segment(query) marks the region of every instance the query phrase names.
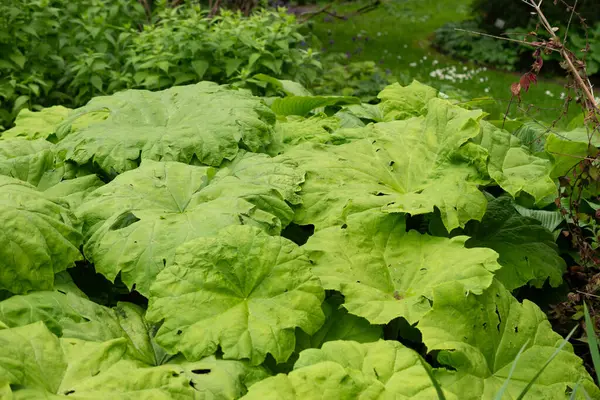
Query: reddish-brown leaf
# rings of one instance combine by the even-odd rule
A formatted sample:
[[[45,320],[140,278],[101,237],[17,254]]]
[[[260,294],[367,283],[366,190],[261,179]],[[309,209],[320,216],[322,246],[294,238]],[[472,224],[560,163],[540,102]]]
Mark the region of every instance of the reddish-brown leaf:
[[[520,101],[521,98],[520,95],[521,90],[521,86],[520,83],[513,83],[511,86],[511,91],[513,95],[518,97]]]

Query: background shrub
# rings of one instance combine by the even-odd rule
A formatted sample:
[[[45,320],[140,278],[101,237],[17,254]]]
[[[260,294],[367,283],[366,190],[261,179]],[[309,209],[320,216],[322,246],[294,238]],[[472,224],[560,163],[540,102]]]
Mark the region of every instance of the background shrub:
[[[439,50],[455,57],[472,61],[482,64],[490,64],[503,69],[514,70],[516,65],[519,60],[519,46],[513,43],[484,36],[478,36],[456,29],[461,29],[471,31],[480,31],[479,22],[472,20],[462,22],[446,24],[436,31],[433,43]]]
[[[35,110],[58,104],[73,108],[83,105],[92,97],[130,88],[155,90],[205,80],[252,88],[256,94],[261,94],[261,88],[247,81],[254,74],[263,73],[308,84],[316,78],[321,67],[294,17],[282,11],[259,10],[247,19],[241,12],[222,10],[219,16],[208,19],[208,10],[202,10],[199,5],[189,4],[173,8],[165,1],[153,3],[152,15],[136,0],[15,0],[15,2],[0,2],[0,129],[9,127],[20,110],[24,108]]]

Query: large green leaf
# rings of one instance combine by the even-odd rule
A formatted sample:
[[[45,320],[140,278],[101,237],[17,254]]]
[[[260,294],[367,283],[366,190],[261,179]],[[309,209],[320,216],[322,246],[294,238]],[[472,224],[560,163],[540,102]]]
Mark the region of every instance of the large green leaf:
[[[53,201],[27,183],[0,175],[0,218],[3,228],[0,233],[0,288],[15,293],[22,293],[32,290],[43,290],[52,288],[55,274],[73,266],[74,262],[82,258],[78,248],[81,243],[81,233],[71,212],[63,205]]]
[[[74,115],[63,123],[67,127],[88,114],[100,110],[108,110],[109,115],[106,119],[66,134],[62,133],[58,147],[63,157],[80,165],[92,162],[108,174],[119,173],[135,168],[145,159],[189,163],[195,160],[207,165],[218,166],[225,160],[235,158],[240,146],[257,152],[271,141],[272,125],[275,121],[275,116],[259,99],[241,91],[227,90],[213,83],[202,82],[196,85],[181,86],[158,92],[135,90],[124,91],[111,96],[94,98],[84,107],[74,111]]]
[[[401,120],[426,114],[429,101],[437,96],[437,90],[431,87],[422,84],[415,80],[410,85],[403,87],[400,83],[395,83],[385,88],[378,94],[378,98],[382,100],[379,106],[383,115],[383,121]]]
[[[305,142],[318,143],[331,143],[337,139],[332,133],[340,128],[340,122],[338,118],[334,117],[326,117],[321,115],[317,115],[309,118],[291,116],[277,122],[275,129],[273,142],[269,146],[268,153],[272,155],[277,155],[283,153],[290,148],[294,146]]]
[[[481,223],[472,226],[466,233],[473,237],[465,243],[469,247],[484,247],[494,249],[499,255],[498,261],[503,268],[495,273],[497,277],[510,291],[529,283],[540,288],[548,278],[551,286],[558,287],[562,282],[562,276],[566,269],[566,262],[560,257],[553,233],[542,226],[536,219],[523,216],[514,208],[512,201],[509,197],[503,196],[488,203],[488,208]]]
[[[310,112],[315,109],[330,106],[353,104],[360,103],[360,99],[355,97],[343,96],[290,96],[292,97],[276,98],[271,107],[274,112],[279,115],[286,116],[292,115],[305,116]]]
[[[60,337],[100,342],[124,337],[127,341],[127,351],[130,356],[152,366],[160,363],[161,356],[152,345],[151,334],[152,329],[144,318],[144,311],[139,307],[131,303],[120,302],[114,309],[105,307],[71,293],[64,294],[59,291],[41,291],[22,296],[15,296],[0,302],[0,321],[8,327],[18,327],[40,322],[44,322],[50,331]]]
[[[345,297],[344,307],[351,313],[365,318],[373,324],[385,324],[398,317],[403,317],[411,323],[417,322],[430,308],[433,288],[442,283],[450,281],[459,281],[463,283],[467,292],[480,293],[491,284],[494,271],[500,268],[496,260],[498,256],[494,251],[487,249],[467,249],[463,246],[468,237],[456,237],[451,239],[422,235],[415,231],[406,232],[404,216],[384,214],[376,211],[351,215],[343,227],[331,227],[317,232],[305,246],[314,265],[313,271],[321,280],[325,288],[340,291]]]
[[[63,175],[63,169],[55,170],[55,157],[52,144],[44,140],[28,140],[21,138],[14,139],[0,140],[0,175],[6,175],[29,183],[35,186],[40,186],[42,189],[55,184],[59,182]]]
[[[590,155],[590,146],[593,150],[592,155],[596,152],[595,148],[600,145],[600,134],[596,132],[589,133],[586,128],[578,128],[571,131],[554,133],[549,134],[546,140],[545,149],[552,156],[554,160],[552,172],[552,177],[559,177],[567,175],[578,164],[584,159]]]
[[[246,385],[264,377],[266,372],[237,361],[223,361],[210,358],[196,362],[184,361],[153,367],[127,357],[126,342],[124,338],[101,342],[93,342],[76,339],[58,339],[41,323],[16,328],[0,330],[0,384],[10,384],[13,391],[11,399],[20,400],[59,399],[99,400],[112,399],[122,400],[139,399],[143,400],[200,399],[227,399],[238,398],[246,392]]]
[[[491,178],[503,189],[514,197],[523,192],[531,194],[537,203],[547,200],[548,196],[556,197],[557,187],[551,178],[552,163],[548,160],[532,155],[517,137],[482,120],[482,134],[476,141],[489,152],[488,164],[488,172]]]
[[[55,336],[41,323],[16,328],[0,330],[0,384],[5,383],[17,385],[36,387],[51,392],[58,390],[66,364],[61,351],[59,339]]]
[[[372,138],[359,140],[337,146],[307,145],[296,147],[285,154],[307,169],[307,177],[302,191],[303,205],[297,210],[295,221],[299,224],[313,224],[319,229],[323,227],[342,224],[346,214],[373,208],[383,209],[388,212],[402,212],[415,215],[433,212],[435,207],[440,209],[444,223],[448,230],[464,225],[471,219],[480,220],[485,212],[486,199],[478,188],[487,174],[485,170],[485,150],[475,151],[476,145],[463,146],[469,139],[478,135],[480,130],[478,120],[484,116],[480,111],[467,111],[442,100],[434,99],[429,102],[427,118],[414,118],[407,120],[376,124],[366,128]]]
[[[401,399],[436,399],[435,390],[416,352],[395,341],[381,341],[363,344],[351,341],[336,341],[325,343],[321,349],[310,349],[302,352],[292,371],[287,375],[280,374],[266,379],[252,386],[248,394],[241,399],[247,400],[286,399],[284,400],[320,399],[324,398],[340,400]],[[456,399],[453,395],[447,392],[446,399]]]
[[[285,362],[294,350],[295,344],[294,328],[298,327],[309,334],[316,332],[325,321],[321,308],[324,292],[319,281],[310,271],[310,264],[304,252],[292,242],[280,237],[271,237],[259,229],[245,226],[233,226],[223,229],[216,237],[196,239],[179,247],[173,264],[166,267],[158,276],[152,288],[147,318],[154,322],[165,320],[157,334],[156,341],[171,352],[181,352],[190,360],[213,354],[220,347],[226,359],[248,359],[255,365],[262,363],[269,352],[277,362]]]
[[[481,295],[465,295],[465,289],[460,283],[451,283],[434,288],[433,309],[421,319],[418,326],[429,352],[438,352],[437,361],[455,370],[437,370],[436,375],[443,387],[465,400],[492,399],[505,382],[517,353],[525,346],[506,389],[505,398],[515,399],[562,342],[562,337],[553,331],[544,313],[533,303],[525,300],[521,305],[500,283],[496,283]],[[582,364],[582,360],[573,353],[568,344],[541,375],[525,397],[533,399],[568,399],[567,388],[573,388],[579,380],[594,399],[600,396],[600,392],[591,379]]]
[[[78,210],[84,223],[84,233],[88,239],[84,247],[84,253],[95,265],[97,271],[113,281],[120,272],[122,281],[130,288],[135,284],[138,291],[145,295],[157,274],[172,261],[176,249],[179,245],[195,238],[214,234],[225,226],[245,224],[257,226],[273,234],[280,234],[281,228],[291,221],[293,213],[288,203],[295,204],[300,201],[297,192],[304,176],[294,162],[281,158],[273,159],[265,155],[246,153],[216,173],[213,168],[191,166],[179,163],[144,160],[141,167],[118,176],[115,180],[91,193],[86,201]]]
[[[75,209],[81,205],[92,191],[104,185],[104,182],[99,179],[96,175],[88,175],[80,177],[62,181],[48,188],[44,192],[48,197],[59,199],[68,203],[71,209]]]
[[[15,127],[0,134],[1,139],[21,137],[31,140],[40,139],[46,139],[51,135],[55,133],[57,127],[68,115],[71,110],[62,106],[52,106],[54,107],[45,108],[38,112],[33,112],[27,109],[24,109],[20,111],[15,121]]]
[[[532,218],[538,220],[541,224],[544,227],[554,234],[559,234],[561,230],[557,230],[558,226],[565,220],[560,211],[556,211],[538,210],[526,208],[517,204],[514,204],[515,209],[523,216]]]

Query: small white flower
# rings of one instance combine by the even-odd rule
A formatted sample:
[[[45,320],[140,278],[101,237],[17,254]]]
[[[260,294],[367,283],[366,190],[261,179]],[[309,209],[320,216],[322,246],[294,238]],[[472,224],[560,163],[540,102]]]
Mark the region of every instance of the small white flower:
[[[377,32],[377,36],[379,37],[383,35],[382,34],[381,32]]]
[[[402,47],[407,48],[408,48],[408,46],[406,44]]]
[[[434,61],[433,59],[432,65],[436,65],[440,62],[436,59]]]
[[[565,92],[561,92],[560,97],[561,100],[564,100],[566,98],[566,94]]]
[[[546,89],[545,94],[550,97],[554,97],[553,93],[548,90],[547,91]]]
[[[417,65],[417,63],[415,62],[413,62],[409,64],[409,66],[414,67],[418,66]]]
[[[448,95],[442,92],[439,92],[439,97],[443,99],[448,99],[449,97]]]
[[[489,93],[490,91],[490,89],[489,88],[485,88],[484,91],[485,93]]]
[[[423,60],[427,60],[428,58],[429,57],[425,56],[424,55]]]

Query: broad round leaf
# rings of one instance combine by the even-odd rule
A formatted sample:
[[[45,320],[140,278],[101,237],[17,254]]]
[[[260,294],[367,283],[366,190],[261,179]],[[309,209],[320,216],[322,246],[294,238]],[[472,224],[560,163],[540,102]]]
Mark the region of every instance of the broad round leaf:
[[[517,137],[504,130],[500,129],[485,121],[481,121],[482,133],[477,142],[488,151],[488,172],[490,176],[498,185],[512,196],[516,197],[522,192],[529,193],[538,202],[543,202],[550,196],[557,196],[557,190],[556,186],[550,175],[552,164],[549,160],[532,155]]]
[[[562,276],[566,269],[566,263],[560,256],[553,234],[540,224],[537,220],[520,215],[513,205],[512,199],[505,196],[488,202],[488,208],[481,223],[471,226],[467,232],[471,237],[466,244],[468,248],[490,248],[499,253],[498,261],[502,267],[496,274],[497,279],[508,289],[513,290],[529,283],[540,288],[548,279],[551,286],[556,287],[562,283]]]
[[[83,259],[78,249],[82,240],[80,231],[71,212],[63,205],[53,201],[27,183],[0,175],[0,218],[3,228],[0,233],[0,288],[15,293],[24,293],[31,290],[44,290],[52,288],[55,274],[73,266],[76,260]]]
[[[101,342],[124,337],[127,341],[127,351],[130,356],[151,365],[159,364],[160,355],[156,353],[151,343],[150,332],[151,328],[144,318],[144,310],[140,307],[131,303],[121,302],[113,309],[105,307],[71,293],[64,294],[59,291],[40,291],[20,296],[13,296],[0,303],[0,322],[11,328],[23,326],[42,321],[51,332],[60,337],[79,339],[87,341]]]
[[[217,360],[213,357],[192,363],[180,360],[172,360],[169,364],[153,367],[127,357],[127,344],[124,338],[100,342],[94,342],[77,339],[58,339],[41,322],[17,328],[0,330],[0,387],[7,382],[12,389],[11,399],[19,400],[60,399],[65,397],[77,399],[102,400],[108,399],[129,400],[133,398],[169,400],[204,399],[226,400],[241,397],[247,390],[247,385],[264,378],[267,373],[261,368],[253,368],[242,362]]]
[[[14,127],[1,133],[0,136],[3,139],[22,137],[29,140],[42,139],[46,139],[55,132],[57,127],[68,115],[71,110],[62,106],[53,106],[41,110],[37,112],[33,112],[27,109],[22,109],[19,113],[16,118]]]
[[[319,281],[310,271],[310,263],[302,250],[289,240],[279,237],[271,237],[259,229],[246,226],[231,226],[223,230],[215,237],[197,239],[187,243],[178,248],[174,264],[167,266],[158,276],[152,287],[147,318],[151,321],[165,321],[157,333],[156,341],[171,352],[182,352],[190,361],[212,354],[220,347],[226,359],[249,359],[252,364],[261,364],[269,352],[277,362],[285,362],[294,350],[295,344],[294,328],[298,327],[309,334],[316,332],[325,321],[321,308],[324,292]]]
[[[462,146],[470,139],[478,135],[480,128],[478,121],[484,116],[480,111],[468,111],[435,98],[429,102],[429,111],[426,117],[412,118],[408,120],[374,124],[366,128],[372,138],[359,140],[338,146],[316,145],[304,145],[290,150],[286,155],[295,160],[308,172],[302,191],[303,204],[297,211],[295,220],[299,225],[314,224],[317,229],[343,223],[346,214],[371,209],[382,209],[388,212],[400,212],[415,215],[433,212],[435,207],[440,209],[444,223],[449,230],[464,225],[471,219],[480,220],[484,213],[486,200],[477,185],[486,182],[485,160],[487,155],[485,150],[475,145]]]
[[[344,307],[351,313],[365,318],[373,324],[385,324],[398,317],[403,317],[411,323],[417,322],[430,308],[433,287],[450,280],[464,283],[466,292],[480,293],[492,283],[494,271],[501,267],[496,261],[498,255],[490,249],[467,249],[463,246],[468,237],[456,237],[451,239],[422,235],[415,231],[406,232],[404,216],[385,214],[378,212],[365,212],[351,215],[344,226],[327,228],[316,233],[305,246],[314,265],[313,271],[321,280],[325,288],[341,291],[345,298]]]
[[[416,352],[395,341],[381,341],[363,344],[351,341],[337,341],[325,343],[321,349],[310,349],[302,352],[292,371],[287,375],[281,374],[264,380],[252,386],[248,394],[241,399],[247,400],[280,399],[293,400],[327,398],[339,400],[369,399],[437,399],[435,390]],[[457,399],[450,393],[446,392],[446,399]]]
[[[459,283],[450,283],[434,289],[433,309],[422,318],[417,326],[429,351],[440,351],[437,357],[439,363],[450,367],[456,371],[439,369],[435,376],[445,388],[465,400],[492,399],[505,382],[516,356],[525,344],[525,349],[518,361],[505,393],[505,398],[516,398],[563,341],[562,337],[554,332],[544,313],[533,303],[525,300],[521,305],[500,283],[496,282],[481,295],[465,295],[464,287]],[[582,360],[573,353],[571,346],[567,345],[544,371],[528,393],[526,398],[537,399],[568,399],[567,390],[580,381],[593,399],[597,398],[600,393],[582,364]]]
[[[401,120],[426,114],[428,101],[437,96],[437,90],[431,87],[422,84],[415,80],[409,85],[404,87],[397,83],[390,85],[385,88],[378,94],[378,98],[382,100],[379,105],[385,121]]]
[[[83,253],[95,264],[96,270],[113,281],[119,272],[124,283],[131,288],[135,284],[138,291],[145,295],[156,276],[172,259],[178,246],[195,238],[214,234],[225,226],[245,224],[256,226],[272,234],[279,234],[282,228],[292,220],[293,212],[289,204],[299,202],[298,190],[304,176],[295,164],[282,158],[273,159],[265,155],[246,153],[215,174],[214,168],[192,166],[180,163],[144,160],[141,167],[120,175],[110,183],[91,193],[78,211],[84,223],[85,244]]]
[[[55,170],[55,157],[52,144],[44,140],[28,140],[20,138],[16,139],[0,140],[0,175],[6,175],[29,183],[43,189],[59,182],[63,175],[63,169]]]
[[[63,157],[80,165],[94,162],[107,174],[119,173],[136,168],[141,160],[146,159],[189,163],[195,160],[207,165],[218,166],[225,160],[235,158],[240,145],[257,152],[271,141],[272,125],[275,121],[275,116],[260,100],[245,92],[229,90],[210,82],[202,82],[196,85],[178,86],[162,91],[128,90],[109,96],[93,98],[85,107],[75,110],[72,116],[65,121],[61,131],[69,132],[69,126],[93,112],[104,111],[108,113],[106,119],[98,121],[73,132],[59,135],[62,139],[58,146]]]

